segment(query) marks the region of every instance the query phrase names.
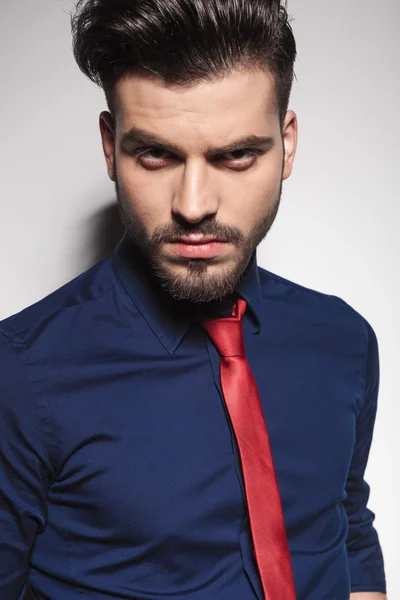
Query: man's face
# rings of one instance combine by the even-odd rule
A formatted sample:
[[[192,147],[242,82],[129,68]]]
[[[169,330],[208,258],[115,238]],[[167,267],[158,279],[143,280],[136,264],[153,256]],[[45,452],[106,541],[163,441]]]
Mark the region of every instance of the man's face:
[[[109,176],[115,183],[123,221],[132,239],[146,256],[155,275],[174,298],[198,303],[221,299],[231,294],[248,264],[254,250],[269,231],[278,211],[283,179],[290,175],[297,142],[297,122],[294,112],[287,112],[283,134],[280,127],[273,80],[264,70],[254,71],[236,71],[222,78],[189,86],[171,86],[160,79],[139,75],[130,75],[117,83],[115,98],[116,112],[114,123],[108,113],[102,113],[100,123]]]

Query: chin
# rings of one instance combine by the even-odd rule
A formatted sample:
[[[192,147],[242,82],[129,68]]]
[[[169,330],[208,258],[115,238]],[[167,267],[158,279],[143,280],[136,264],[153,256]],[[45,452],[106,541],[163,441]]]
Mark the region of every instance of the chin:
[[[161,279],[164,287],[175,299],[188,301],[192,303],[206,303],[221,300],[233,292],[240,278],[237,267],[224,265],[209,265],[207,260],[192,260],[190,264],[185,267],[175,268],[165,268],[158,271],[159,278]]]

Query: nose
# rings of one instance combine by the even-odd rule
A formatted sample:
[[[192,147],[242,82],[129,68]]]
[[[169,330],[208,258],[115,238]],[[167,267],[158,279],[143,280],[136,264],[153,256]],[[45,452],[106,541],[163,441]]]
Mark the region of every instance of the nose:
[[[205,218],[215,214],[218,209],[218,201],[217,194],[213,191],[207,164],[200,160],[192,160],[186,162],[183,169],[179,175],[179,181],[173,197],[172,206],[172,212],[189,223],[196,223],[200,222]]]

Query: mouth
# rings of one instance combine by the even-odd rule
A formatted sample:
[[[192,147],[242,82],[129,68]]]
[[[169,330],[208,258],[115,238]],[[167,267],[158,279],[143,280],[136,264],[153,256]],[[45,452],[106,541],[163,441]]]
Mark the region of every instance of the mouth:
[[[191,245],[202,245],[210,243],[225,243],[229,241],[225,238],[219,237],[206,236],[199,234],[193,234],[195,235],[183,236],[175,240],[171,240],[172,243],[185,243]]]
[[[171,249],[174,254],[184,258],[214,258],[220,255],[225,250],[229,243],[227,240],[220,238],[201,236],[186,236],[170,242]]]

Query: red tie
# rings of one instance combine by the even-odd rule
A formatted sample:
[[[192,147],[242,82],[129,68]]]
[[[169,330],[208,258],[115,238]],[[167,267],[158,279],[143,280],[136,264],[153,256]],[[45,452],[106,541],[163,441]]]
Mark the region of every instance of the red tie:
[[[266,600],[296,600],[295,590],[290,557],[280,497],[267,430],[255,380],[246,358],[241,320],[246,310],[246,301],[238,299],[233,309],[232,317],[202,321],[202,325],[214,343],[221,356],[220,373],[223,393],[239,448],[244,479],[254,550]]]

